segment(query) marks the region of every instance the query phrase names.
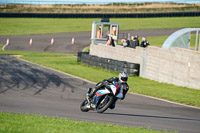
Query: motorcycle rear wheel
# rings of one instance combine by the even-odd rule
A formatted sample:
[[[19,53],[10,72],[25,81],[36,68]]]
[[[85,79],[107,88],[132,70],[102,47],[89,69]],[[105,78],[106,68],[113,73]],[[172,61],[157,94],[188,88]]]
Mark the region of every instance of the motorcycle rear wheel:
[[[101,99],[100,99],[98,104],[96,108],[96,110],[98,113],[102,113],[107,110],[114,101],[114,97],[113,96],[105,95],[105,97],[104,97]]]

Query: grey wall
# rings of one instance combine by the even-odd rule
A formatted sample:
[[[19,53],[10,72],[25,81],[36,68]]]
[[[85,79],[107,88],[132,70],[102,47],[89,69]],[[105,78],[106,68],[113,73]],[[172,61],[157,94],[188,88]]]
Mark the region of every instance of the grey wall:
[[[157,47],[150,46],[145,49],[140,47],[135,48],[137,49],[129,48],[124,48],[121,46],[112,47],[110,46],[106,46],[102,44],[98,45],[95,45],[91,44],[90,50],[90,54],[93,55],[101,57],[114,59],[117,60],[130,62],[135,63],[139,63],[140,65],[140,76],[146,78],[157,81],[176,85],[181,86],[183,86],[191,88],[200,89],[200,52],[196,52],[192,50],[185,49],[179,48],[174,48],[170,50],[167,50]]]

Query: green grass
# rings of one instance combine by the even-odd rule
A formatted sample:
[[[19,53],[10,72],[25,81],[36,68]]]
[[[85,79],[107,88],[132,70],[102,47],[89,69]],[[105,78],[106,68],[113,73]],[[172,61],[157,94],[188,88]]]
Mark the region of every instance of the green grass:
[[[72,54],[58,54],[54,53],[34,52],[33,52],[11,51],[0,51],[0,54],[12,54],[23,55],[23,59],[39,64],[59,70],[80,77],[94,82],[98,82],[104,79],[107,79],[113,76],[118,76],[118,72],[111,71],[99,68],[88,66],[84,64],[78,63],[77,62],[77,56]],[[139,77],[129,76],[129,80],[128,83],[130,86],[130,92],[147,95],[165,99],[177,102],[195,106],[200,107],[200,90],[197,90],[184,87],[180,87],[169,84],[163,83],[159,83],[155,81],[150,80]]]
[[[83,51],[84,52],[89,52],[90,48],[90,46],[88,46],[84,48]]]
[[[162,47],[162,46],[164,42],[168,37],[169,36],[159,36],[157,37],[148,37],[147,39],[149,42],[151,46],[153,46]],[[141,40],[141,39],[140,38],[140,40]]]
[[[200,17],[176,17],[172,18],[140,18],[136,19],[131,18],[121,19],[110,19],[114,22],[116,22],[120,23],[120,30],[126,30],[143,29],[161,29],[178,28],[186,28],[191,27],[189,28],[196,27],[200,27],[200,22],[199,24]]]
[[[80,121],[74,121],[63,118],[49,117],[42,116],[36,115],[19,114],[15,114],[0,112],[0,132],[3,133],[91,133],[89,132],[98,133],[148,133],[168,133],[165,131],[154,131],[150,129],[144,128],[123,127],[122,126],[107,124],[92,123]]]
[[[0,18],[0,35],[13,35],[32,34],[40,34],[53,33],[72,32],[91,31],[91,26],[92,22],[100,19],[61,19],[39,18]]]
[[[149,42],[151,46],[153,46],[162,47],[162,46],[164,42],[168,37],[169,36],[158,36],[156,37],[148,37],[147,39]],[[118,44],[121,45],[122,45],[122,43],[119,39]],[[141,45],[141,42],[142,38],[139,38],[140,42]]]
[[[47,18],[0,18],[0,35],[13,35],[34,34],[39,34],[54,33],[75,32],[91,31],[92,25],[91,25],[93,21],[100,21],[100,19],[79,19],[81,18],[73,19],[71,18],[69,19]],[[120,30],[124,30],[145,29],[160,29],[173,28],[200,27],[200,17],[174,17],[172,18],[114,18],[110,19],[110,22],[115,22],[120,23]]]
[[[162,46],[164,42],[168,37],[169,36],[159,36],[157,37],[148,37],[147,39],[150,43],[151,47],[152,46],[162,47]],[[192,34],[191,36],[191,40],[190,47],[193,48],[195,47],[196,34]],[[140,40],[142,39],[140,38],[139,38]],[[198,41],[199,43],[199,40]]]

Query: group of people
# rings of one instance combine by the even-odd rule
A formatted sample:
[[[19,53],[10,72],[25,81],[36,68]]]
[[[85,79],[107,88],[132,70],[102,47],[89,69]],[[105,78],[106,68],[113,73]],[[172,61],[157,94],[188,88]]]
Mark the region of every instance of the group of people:
[[[141,45],[140,43],[139,45],[139,40],[137,35],[135,36],[131,36],[131,40],[123,39],[121,41],[123,45],[123,47],[127,47],[136,48],[138,46],[144,47],[145,48],[149,45],[150,45],[148,41],[145,37],[142,37]],[[107,40],[106,44],[107,46],[111,46],[115,47],[116,43],[112,37],[112,35],[108,34],[107,36]],[[97,38],[101,38],[101,29],[100,26],[97,32]]]
[[[121,41],[123,45],[123,47],[127,47],[136,48],[138,46],[144,47],[145,48],[149,45],[150,45],[148,41],[145,37],[142,37],[141,45],[139,44],[139,40],[137,35],[135,36],[131,36],[131,40],[123,39]]]
[[[112,35],[108,33],[107,34],[107,38],[106,36],[107,40],[106,45],[109,46],[113,46],[114,47],[116,43],[112,37]],[[102,38],[101,34],[102,30],[101,32],[101,27],[99,27],[97,33],[97,38]],[[115,27],[113,31],[112,31],[114,35],[116,34],[116,30]]]
[[[136,48],[137,46],[141,46],[141,47],[145,48],[150,45],[148,41],[145,37],[142,37],[141,45],[139,42],[138,36],[133,36],[132,35],[131,40],[123,39],[121,40],[123,47],[127,47]],[[108,36],[106,45],[109,46],[113,46],[114,47],[116,43],[112,38],[111,36]]]

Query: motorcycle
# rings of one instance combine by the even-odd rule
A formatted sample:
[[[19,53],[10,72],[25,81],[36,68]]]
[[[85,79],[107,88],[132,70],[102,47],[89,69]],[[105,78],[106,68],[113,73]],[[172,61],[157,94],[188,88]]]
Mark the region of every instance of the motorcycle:
[[[89,98],[87,95],[91,93],[94,90],[91,88],[90,87],[87,91],[85,100],[84,100],[80,106],[81,111],[84,112],[88,112],[90,110],[96,110],[98,114],[99,113],[102,113],[108,109],[108,108],[113,109],[117,100],[122,98],[123,96],[123,90],[121,86],[122,85],[118,83],[113,81],[113,83],[108,85],[107,86],[102,88],[97,91],[93,97],[94,98]],[[99,83],[96,85],[97,86]]]

